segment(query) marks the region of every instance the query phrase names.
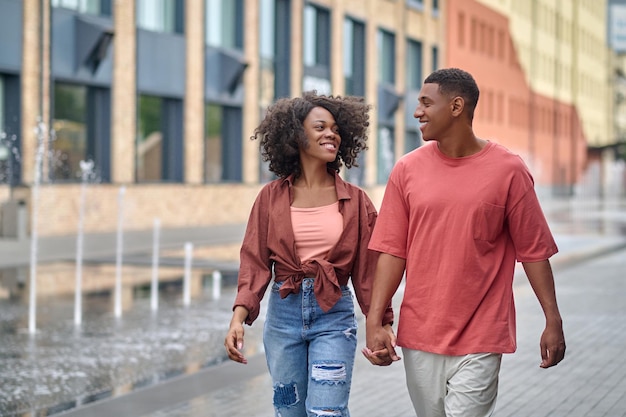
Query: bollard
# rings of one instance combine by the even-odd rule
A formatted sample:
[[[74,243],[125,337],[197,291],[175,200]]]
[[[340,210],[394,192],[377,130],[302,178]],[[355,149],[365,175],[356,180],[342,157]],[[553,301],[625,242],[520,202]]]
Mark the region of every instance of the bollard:
[[[222,275],[220,271],[219,270],[215,270],[212,274],[212,294],[214,299],[219,299],[221,296],[221,285]]]

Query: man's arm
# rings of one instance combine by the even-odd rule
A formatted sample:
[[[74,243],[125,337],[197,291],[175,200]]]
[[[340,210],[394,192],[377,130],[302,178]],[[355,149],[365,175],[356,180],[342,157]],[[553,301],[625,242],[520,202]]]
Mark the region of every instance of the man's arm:
[[[388,365],[395,361],[400,359],[395,351],[395,336],[389,326],[383,326],[382,322],[385,311],[397,289],[402,279],[406,263],[405,259],[393,256],[385,253],[381,253],[377,262],[372,290],[371,305],[366,320],[366,347],[363,352],[370,362],[376,365]]]
[[[557,364],[564,358],[566,348],[562,324],[562,320],[557,303],[555,289],[553,274],[549,260],[537,262],[523,262],[522,264],[531,285],[537,297],[545,316],[546,321],[546,325],[541,337],[540,342],[541,355],[542,359],[540,367],[544,368],[548,368]]]

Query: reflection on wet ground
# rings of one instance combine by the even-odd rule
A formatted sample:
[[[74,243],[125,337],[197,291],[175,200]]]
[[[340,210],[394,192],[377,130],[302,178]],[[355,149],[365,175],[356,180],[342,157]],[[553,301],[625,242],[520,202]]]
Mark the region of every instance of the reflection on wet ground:
[[[184,307],[182,297],[183,268],[169,267],[159,268],[160,292],[158,311],[151,311],[149,279],[151,268],[132,266],[124,267],[125,292],[123,317],[116,319],[113,314],[112,279],[115,275],[111,265],[85,265],[84,270],[83,325],[75,326],[73,319],[74,300],[73,289],[75,277],[73,264],[39,265],[38,287],[41,291],[37,308],[37,334],[28,334],[28,311],[25,279],[29,271],[15,269],[0,271],[0,378],[2,385],[0,392],[0,416],[50,415],[92,401],[121,394],[183,373],[189,373],[224,360],[223,338],[230,319],[236,277],[226,273],[220,287],[222,293],[216,295],[211,271],[194,271],[195,282],[191,305]]]

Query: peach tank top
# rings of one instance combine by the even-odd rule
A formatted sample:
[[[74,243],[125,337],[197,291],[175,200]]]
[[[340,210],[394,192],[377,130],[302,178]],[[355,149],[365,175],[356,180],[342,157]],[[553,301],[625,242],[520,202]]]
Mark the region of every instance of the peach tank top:
[[[343,230],[343,217],[338,208],[338,201],[330,205],[318,207],[306,208],[291,207],[291,219],[296,246],[297,255],[300,257],[301,262],[316,258],[324,258],[328,252],[338,242]]]

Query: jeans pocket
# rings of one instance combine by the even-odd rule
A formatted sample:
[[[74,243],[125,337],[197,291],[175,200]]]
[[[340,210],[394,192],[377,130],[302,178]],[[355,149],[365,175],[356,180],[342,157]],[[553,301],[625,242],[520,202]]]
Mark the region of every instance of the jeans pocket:
[[[275,293],[278,293],[280,289],[284,283],[284,281],[278,282],[274,281],[272,284],[271,291]]]
[[[348,297],[352,298],[352,292],[349,286],[341,286],[342,296],[343,297]]]

